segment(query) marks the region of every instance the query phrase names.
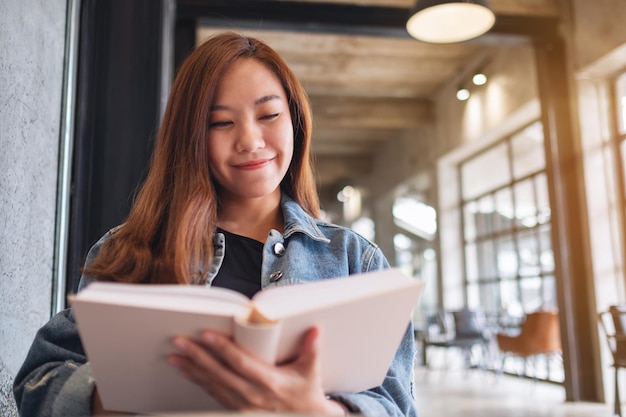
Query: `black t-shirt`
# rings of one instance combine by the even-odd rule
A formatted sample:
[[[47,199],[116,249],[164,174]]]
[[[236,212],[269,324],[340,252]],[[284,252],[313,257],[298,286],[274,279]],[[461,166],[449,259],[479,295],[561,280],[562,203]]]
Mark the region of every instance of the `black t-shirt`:
[[[261,290],[261,275],[263,243],[250,238],[234,234],[218,228],[218,232],[224,233],[225,239],[225,255],[221,266],[216,277],[215,277],[211,285],[232,289],[241,293],[250,298],[257,292]]]

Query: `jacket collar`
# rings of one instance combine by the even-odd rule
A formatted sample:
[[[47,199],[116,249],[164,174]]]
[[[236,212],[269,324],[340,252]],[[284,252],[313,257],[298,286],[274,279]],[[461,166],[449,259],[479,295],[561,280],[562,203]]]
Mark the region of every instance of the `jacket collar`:
[[[300,232],[305,234],[316,241],[327,242],[331,242],[321,231],[318,226],[326,224],[326,223],[309,215],[303,208],[290,197],[283,192],[281,196],[281,206],[283,213],[285,225],[284,236],[286,238],[297,232]]]

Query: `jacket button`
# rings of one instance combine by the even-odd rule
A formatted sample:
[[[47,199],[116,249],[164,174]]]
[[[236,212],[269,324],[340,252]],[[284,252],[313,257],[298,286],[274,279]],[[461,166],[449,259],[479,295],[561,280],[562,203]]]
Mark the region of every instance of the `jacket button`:
[[[275,254],[276,255],[280,257],[284,255],[285,253],[285,246],[280,241],[273,246],[273,250]]]
[[[269,278],[270,282],[275,282],[281,279],[283,275],[283,273],[282,271],[278,271],[273,273],[272,273]]]

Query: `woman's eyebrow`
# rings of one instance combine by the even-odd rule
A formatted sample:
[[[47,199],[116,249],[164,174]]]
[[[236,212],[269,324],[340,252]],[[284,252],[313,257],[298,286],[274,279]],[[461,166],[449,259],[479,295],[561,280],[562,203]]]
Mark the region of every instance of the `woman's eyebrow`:
[[[272,100],[276,100],[276,99],[280,100],[280,96],[276,95],[268,95],[260,98],[254,101],[254,105],[259,105],[267,102]],[[226,105],[216,104],[215,104],[211,106],[210,111],[225,111],[230,110],[230,107]]]
[[[267,95],[255,100],[255,105],[257,105],[265,103],[269,101],[277,99],[280,100],[280,97],[277,95]]]
[[[217,104],[219,105],[212,105],[210,109],[211,113],[213,111],[221,111],[229,110],[229,107],[225,105],[221,105]]]

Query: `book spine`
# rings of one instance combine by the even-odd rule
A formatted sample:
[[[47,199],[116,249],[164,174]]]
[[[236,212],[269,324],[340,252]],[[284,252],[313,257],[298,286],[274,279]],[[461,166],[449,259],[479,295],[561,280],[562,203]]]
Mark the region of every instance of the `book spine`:
[[[272,364],[276,363],[277,357],[278,345],[280,336],[281,326],[279,322],[275,322],[259,324],[255,323],[250,323],[247,318],[236,318],[234,322],[233,338],[239,345],[256,356],[265,361]]]

